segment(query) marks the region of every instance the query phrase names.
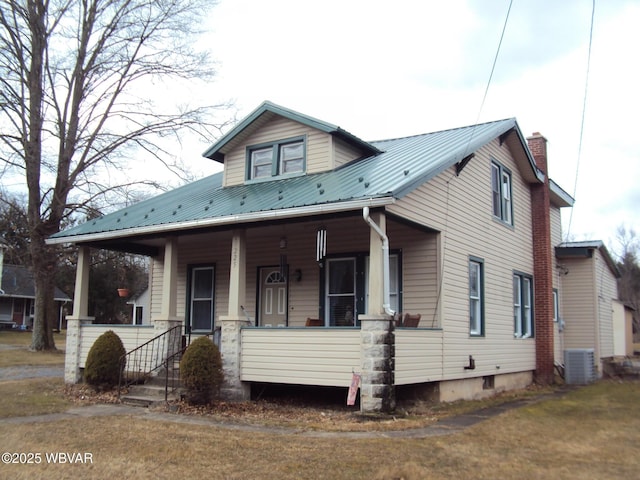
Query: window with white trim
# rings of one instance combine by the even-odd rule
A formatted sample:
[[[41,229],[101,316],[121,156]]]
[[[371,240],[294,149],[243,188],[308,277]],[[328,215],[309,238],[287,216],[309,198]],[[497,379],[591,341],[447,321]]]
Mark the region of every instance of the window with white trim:
[[[265,144],[261,144],[248,147],[247,152],[247,158],[248,166],[247,179],[250,180],[268,178],[277,176],[295,174],[304,172],[306,159],[305,152],[305,140],[303,136],[294,138]]]
[[[491,162],[491,169],[492,203],[493,215],[509,225],[513,224],[512,186],[511,172],[495,162]]]
[[[533,337],[533,286],[532,277],[524,274],[516,273],[513,276],[514,329],[514,337],[519,338],[529,338]]]
[[[468,265],[469,269],[469,331],[471,336],[484,336],[484,308],[483,304],[484,298],[484,277],[483,270],[484,264],[481,259],[471,258]]]
[[[214,266],[196,266],[189,268],[189,302],[188,306],[189,310],[188,315],[191,331],[196,332],[213,332],[214,326]]]

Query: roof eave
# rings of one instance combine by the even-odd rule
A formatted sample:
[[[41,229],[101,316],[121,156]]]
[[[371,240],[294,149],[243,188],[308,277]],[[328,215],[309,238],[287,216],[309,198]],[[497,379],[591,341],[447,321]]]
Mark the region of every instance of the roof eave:
[[[374,208],[393,204],[396,199],[392,196],[380,196],[347,201],[288,208],[286,209],[254,212],[174,223],[131,228],[113,231],[48,238],[45,243],[52,245],[57,244],[69,244],[88,243],[144,235],[159,235],[176,232],[185,229],[198,229],[270,221],[282,219],[335,213],[359,209],[366,207]]]

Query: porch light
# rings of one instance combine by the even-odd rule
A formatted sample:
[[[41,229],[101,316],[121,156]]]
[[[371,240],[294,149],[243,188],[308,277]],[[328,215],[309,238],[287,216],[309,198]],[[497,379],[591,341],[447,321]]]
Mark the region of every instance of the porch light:
[[[280,240],[279,245],[280,249],[286,249],[287,247],[287,238],[285,237],[281,237]]]

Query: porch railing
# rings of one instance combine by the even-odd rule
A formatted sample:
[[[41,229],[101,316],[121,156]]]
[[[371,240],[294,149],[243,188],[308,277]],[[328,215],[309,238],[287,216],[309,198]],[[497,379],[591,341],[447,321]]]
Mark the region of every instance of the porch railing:
[[[165,332],[153,338],[141,345],[123,355],[120,360],[123,367],[121,368],[118,389],[118,397],[120,397],[121,389],[134,384],[142,383],[151,376],[151,374],[166,365],[167,358],[172,357],[183,348],[182,343],[182,325],[176,325]]]

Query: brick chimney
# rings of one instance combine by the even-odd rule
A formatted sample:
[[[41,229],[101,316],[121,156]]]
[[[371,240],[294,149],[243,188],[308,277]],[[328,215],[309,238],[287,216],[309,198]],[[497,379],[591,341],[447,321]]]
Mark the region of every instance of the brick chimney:
[[[544,175],[544,184],[534,183],[531,188],[532,212],[532,235],[534,262],[534,285],[535,297],[534,302],[536,353],[536,362],[535,381],[544,385],[553,383],[554,377],[554,337],[553,318],[554,314],[553,295],[553,272],[550,215],[550,199],[547,160],[547,139],[536,131],[532,136],[527,138],[529,148],[538,168]]]

